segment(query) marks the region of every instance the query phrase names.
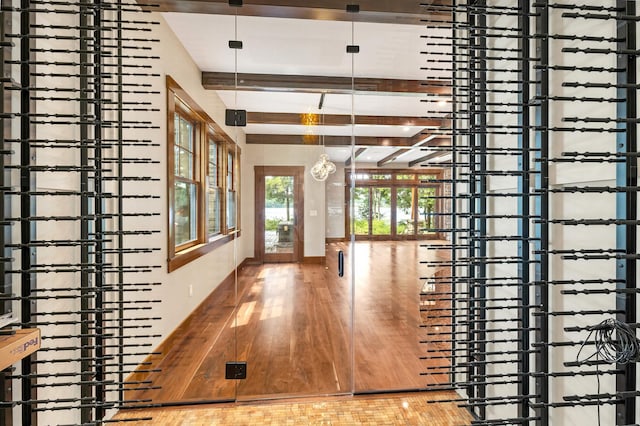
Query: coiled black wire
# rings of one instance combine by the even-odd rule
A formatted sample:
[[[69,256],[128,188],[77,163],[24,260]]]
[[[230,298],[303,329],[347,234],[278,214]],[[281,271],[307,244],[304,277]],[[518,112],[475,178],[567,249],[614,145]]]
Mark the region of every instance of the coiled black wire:
[[[611,364],[619,364],[623,365],[632,362],[637,362],[640,358],[640,340],[637,339],[634,329],[628,324],[612,318],[603,321],[596,325],[588,327],[589,334],[582,344],[576,356],[576,362],[585,363],[595,357],[596,361],[602,360]],[[594,334],[593,340],[596,348],[593,354],[580,361],[580,354],[585,346],[591,339]],[[597,394],[600,394],[600,377],[598,364],[596,363]],[[597,408],[598,426],[601,426],[601,414],[600,412],[601,402],[599,402]]]
[[[611,364],[626,364],[630,362],[634,362],[640,359],[640,341],[636,336],[635,330],[629,325],[612,318],[603,321],[596,325],[589,327],[590,332],[587,338],[582,344],[576,358],[578,362],[583,363],[592,359],[593,357]],[[595,344],[595,352],[587,358],[580,360],[580,355],[586,343],[590,341],[592,336]]]

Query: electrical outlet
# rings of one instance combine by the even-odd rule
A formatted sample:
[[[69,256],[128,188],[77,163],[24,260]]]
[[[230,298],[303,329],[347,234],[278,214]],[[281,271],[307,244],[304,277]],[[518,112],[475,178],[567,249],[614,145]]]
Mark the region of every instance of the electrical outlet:
[[[190,284],[188,288],[189,290],[189,297],[192,297],[193,295],[193,285]]]

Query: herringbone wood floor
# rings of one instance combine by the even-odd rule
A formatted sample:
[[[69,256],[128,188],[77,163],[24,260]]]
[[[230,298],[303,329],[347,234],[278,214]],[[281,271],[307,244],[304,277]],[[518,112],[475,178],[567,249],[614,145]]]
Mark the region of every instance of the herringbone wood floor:
[[[290,425],[379,426],[459,426],[471,424],[471,416],[453,402],[436,402],[440,400],[448,400],[458,398],[453,392],[426,392],[400,395],[317,398],[294,401],[283,401],[255,404],[223,404],[214,407],[198,408],[182,408],[143,410],[134,410],[119,413],[116,418],[132,425],[194,426],[211,426],[215,425],[234,426]]]

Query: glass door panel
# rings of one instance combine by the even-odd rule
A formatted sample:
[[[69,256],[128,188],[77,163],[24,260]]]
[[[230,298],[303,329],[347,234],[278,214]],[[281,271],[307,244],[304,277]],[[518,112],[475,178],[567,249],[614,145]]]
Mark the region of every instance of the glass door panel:
[[[371,206],[370,215],[372,233],[370,234],[377,236],[387,236],[391,235],[391,188],[381,188],[377,187],[372,189]]]
[[[416,122],[412,117],[436,114],[434,107],[425,101],[425,96],[408,91],[401,93],[387,93],[379,104],[363,93],[355,93],[354,113],[356,117],[375,106],[375,115],[394,116],[393,123],[386,128],[395,138],[385,141],[379,147],[355,143],[351,169],[351,228],[353,232],[351,254],[353,259],[354,313],[354,389],[356,393],[423,390],[427,385],[425,356],[429,355],[424,344],[423,321],[420,314],[421,271],[424,248],[425,235],[419,234],[421,205],[429,222],[422,227],[432,232],[435,210],[430,200],[434,200],[432,192],[419,191],[422,177],[441,178],[440,172],[431,173],[420,163],[433,156],[431,138],[427,135],[439,133],[419,125],[415,127],[402,124]],[[402,29],[392,25],[378,27],[377,37],[381,44],[386,40],[405,40],[396,52],[408,58],[414,52],[415,68],[396,69],[393,65],[395,61],[378,50],[372,58],[363,53],[355,56],[355,80],[373,77],[382,73],[389,79],[399,81],[410,77],[419,80],[426,79],[419,66],[419,28],[415,32],[409,27]],[[401,111],[390,106],[401,104],[408,106]],[[431,197],[420,205],[419,196]],[[360,23],[356,23],[355,34],[359,33]],[[375,70],[366,65],[376,64]]]
[[[416,200],[414,188],[398,188],[396,192],[397,196],[396,197],[396,235],[401,236],[414,236],[416,231],[415,220],[416,222]]]
[[[352,393],[351,288],[347,276],[338,277],[338,254],[343,248],[345,235],[344,180],[345,154],[323,144],[325,139],[344,136],[346,125],[323,126],[325,115],[342,124],[349,119],[350,97],[330,87],[330,79],[323,88],[317,76],[332,75],[351,80],[351,67],[344,51],[351,34],[349,22],[251,16],[240,16],[237,36],[245,43],[237,61],[239,74],[271,74],[275,80],[291,86],[290,90],[258,89],[245,88],[237,93],[238,108],[248,111],[248,118],[260,122],[246,125],[247,143],[242,147],[246,170],[243,191],[251,191],[251,205],[247,210],[254,229],[243,228],[244,243],[249,244],[247,266],[240,270],[238,282],[245,290],[239,292],[234,328],[238,341],[237,360],[247,363],[247,378],[235,381],[238,401]],[[304,89],[309,76],[314,76],[314,89]],[[336,236],[330,241],[325,241],[330,232]],[[345,150],[349,147],[343,142],[339,149]]]
[[[354,235],[370,235],[371,231],[371,224],[370,217],[371,205],[370,188],[356,187],[354,190],[352,199],[354,206],[352,210],[353,212],[352,224],[351,228]]]
[[[265,254],[294,254],[294,199],[293,195],[294,191],[294,176],[265,176],[265,189],[264,238],[264,246]]]
[[[436,223],[436,219],[438,217],[436,210],[437,203],[436,192],[436,188],[430,187],[422,187],[418,189],[418,226],[417,226],[419,235],[436,236],[435,229],[437,228]]]

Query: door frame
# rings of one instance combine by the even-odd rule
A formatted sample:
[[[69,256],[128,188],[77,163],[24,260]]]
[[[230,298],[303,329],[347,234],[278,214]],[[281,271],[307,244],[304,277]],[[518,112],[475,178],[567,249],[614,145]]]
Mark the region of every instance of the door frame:
[[[255,257],[257,262],[266,263],[302,262],[304,257],[304,180],[305,166],[254,166],[255,179]],[[293,254],[269,254],[265,253],[264,227],[265,219],[265,176],[294,176],[294,188],[293,192],[294,206],[294,219]]]

